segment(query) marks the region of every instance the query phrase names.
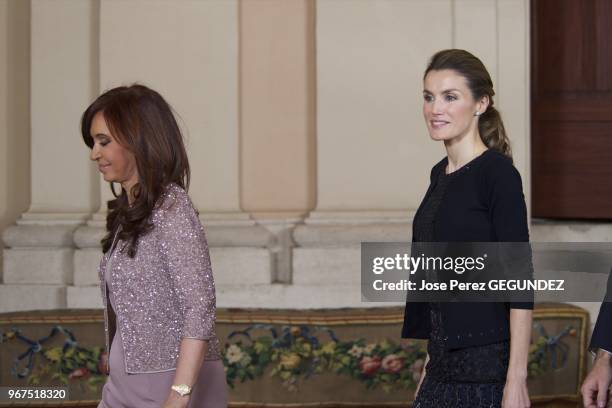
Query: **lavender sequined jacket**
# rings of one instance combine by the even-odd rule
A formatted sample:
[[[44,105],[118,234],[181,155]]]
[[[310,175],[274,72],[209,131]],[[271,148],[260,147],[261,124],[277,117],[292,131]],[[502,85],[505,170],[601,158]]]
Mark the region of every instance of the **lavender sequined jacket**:
[[[220,359],[218,339],[215,334],[215,315],[216,307],[215,290],[208,248],[203,229],[196,212],[186,192],[175,184],[170,184],[159,200],[160,204],[152,212],[153,229],[139,238],[135,258],[130,258],[122,249],[125,243],[119,239],[111,256],[110,251],[103,256],[98,270],[105,310],[106,347],[108,351],[116,330],[120,336],[124,347],[126,372],[137,373],[169,371],[175,369],[182,337],[208,340],[207,360]],[[104,276],[107,265],[111,278],[111,290],[116,306],[115,319],[110,307]]]

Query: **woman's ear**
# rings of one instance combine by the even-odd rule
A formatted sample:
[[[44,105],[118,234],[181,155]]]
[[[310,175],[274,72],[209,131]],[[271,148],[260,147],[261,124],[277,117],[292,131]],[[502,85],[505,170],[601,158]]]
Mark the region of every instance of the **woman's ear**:
[[[488,95],[485,95],[477,102],[476,107],[476,112],[478,112],[477,116],[482,114],[487,110],[490,103],[490,99]]]

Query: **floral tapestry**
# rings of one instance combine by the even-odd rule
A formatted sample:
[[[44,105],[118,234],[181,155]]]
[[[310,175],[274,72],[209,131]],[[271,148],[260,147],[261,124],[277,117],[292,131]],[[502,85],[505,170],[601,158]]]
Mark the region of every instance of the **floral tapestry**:
[[[403,310],[396,308],[304,311],[219,310],[216,330],[223,345],[223,357],[232,405],[236,407],[265,402],[274,406],[296,406],[290,404],[369,404],[373,406],[399,406],[411,400],[425,360],[425,341],[403,341],[399,337]],[[76,311],[17,313],[0,315],[0,384],[20,386],[52,385],[69,387],[72,401],[95,405],[104,381],[108,358],[104,348],[102,315],[100,311]],[[584,375],[587,314],[582,309],[565,305],[538,306],[535,315],[529,359],[529,390],[534,401],[557,399],[572,401],[578,398],[578,385]]]

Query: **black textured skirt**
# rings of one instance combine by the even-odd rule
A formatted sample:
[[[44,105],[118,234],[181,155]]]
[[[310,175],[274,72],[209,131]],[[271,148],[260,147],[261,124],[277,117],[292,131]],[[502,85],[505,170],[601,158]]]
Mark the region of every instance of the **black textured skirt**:
[[[431,309],[432,330],[428,346],[429,361],[426,367],[426,374],[414,404],[414,408],[496,408],[501,406],[508,366],[510,346],[508,341],[454,350],[447,350],[445,343],[445,335],[442,323],[442,318],[438,304],[432,302]]]

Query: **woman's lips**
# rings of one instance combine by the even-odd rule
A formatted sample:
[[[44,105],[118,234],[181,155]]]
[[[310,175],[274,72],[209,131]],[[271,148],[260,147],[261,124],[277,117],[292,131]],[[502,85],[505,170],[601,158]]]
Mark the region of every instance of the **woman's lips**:
[[[431,127],[434,129],[440,129],[450,123],[446,121],[432,120],[431,122],[430,120]]]

